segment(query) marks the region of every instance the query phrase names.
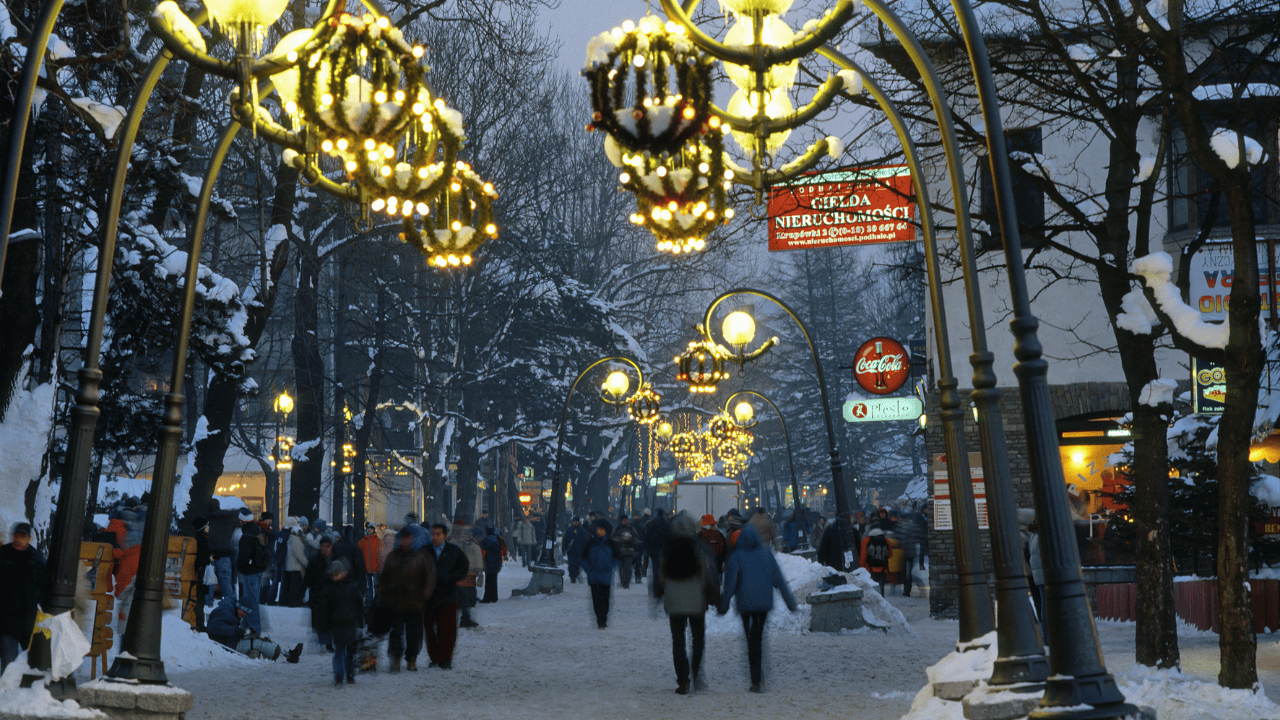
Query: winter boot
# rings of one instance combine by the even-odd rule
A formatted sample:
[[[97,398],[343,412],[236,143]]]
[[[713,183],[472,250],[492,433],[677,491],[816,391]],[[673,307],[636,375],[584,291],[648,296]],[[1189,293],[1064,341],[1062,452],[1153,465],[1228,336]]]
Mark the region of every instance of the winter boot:
[[[286,655],[286,661],[289,663],[294,664],[298,663],[304,646],[303,643],[299,643],[291,650]]]
[[[389,672],[394,673],[400,672],[401,666],[401,657],[391,657],[389,667]],[[412,668],[412,661],[410,661],[411,670]]]
[[[688,679],[683,679],[678,682],[678,686],[676,690],[675,689],[676,694],[685,695],[689,694],[690,690],[690,683]]]
[[[406,669],[411,672],[416,672],[417,670],[416,659],[407,660]]]

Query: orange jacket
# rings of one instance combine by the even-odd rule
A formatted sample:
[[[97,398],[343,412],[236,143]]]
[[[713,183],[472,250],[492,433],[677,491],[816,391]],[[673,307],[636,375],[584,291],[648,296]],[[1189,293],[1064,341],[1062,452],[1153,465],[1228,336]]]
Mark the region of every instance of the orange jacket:
[[[115,579],[114,594],[118,598],[137,575],[140,556],[142,545],[137,545],[124,549],[128,531],[123,520],[117,518],[109,522],[107,530],[115,535],[120,548],[113,549],[114,568],[112,573]]]
[[[382,571],[384,557],[382,552],[383,546],[382,539],[375,534],[367,534],[358,541],[358,546],[363,556],[366,573],[378,573]]]

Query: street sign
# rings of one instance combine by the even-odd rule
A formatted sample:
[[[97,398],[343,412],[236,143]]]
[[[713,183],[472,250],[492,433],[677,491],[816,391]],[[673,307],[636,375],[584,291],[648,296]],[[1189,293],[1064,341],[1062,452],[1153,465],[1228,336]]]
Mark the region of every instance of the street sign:
[[[899,398],[850,399],[845,402],[843,409],[844,418],[849,422],[896,421],[917,419],[923,412],[923,405],[919,399],[914,397],[903,397]]]
[[[875,337],[863,343],[855,354],[853,364],[854,379],[863,390],[878,395],[885,395],[895,392],[905,384],[910,375],[910,369],[907,350],[897,341],[887,337]]]
[[[907,241],[915,240],[913,189],[908,165],[850,169],[830,172],[806,174],[770,189],[768,204],[768,235],[770,251],[795,250],[825,247]]]

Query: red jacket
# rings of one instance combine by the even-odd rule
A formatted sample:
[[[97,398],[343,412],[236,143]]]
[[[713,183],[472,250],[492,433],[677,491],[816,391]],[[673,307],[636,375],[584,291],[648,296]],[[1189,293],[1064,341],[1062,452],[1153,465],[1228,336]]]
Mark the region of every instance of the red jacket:
[[[358,545],[363,557],[366,573],[380,573],[383,568],[383,545],[382,541],[375,532],[374,534],[367,534],[359,540]]]
[[[114,568],[112,573],[115,579],[114,594],[117,598],[133,580],[137,574],[142,545],[136,545],[125,549],[113,549]],[[123,520],[117,518],[109,522],[107,530],[116,536],[118,545],[123,548],[125,544],[128,531]]]

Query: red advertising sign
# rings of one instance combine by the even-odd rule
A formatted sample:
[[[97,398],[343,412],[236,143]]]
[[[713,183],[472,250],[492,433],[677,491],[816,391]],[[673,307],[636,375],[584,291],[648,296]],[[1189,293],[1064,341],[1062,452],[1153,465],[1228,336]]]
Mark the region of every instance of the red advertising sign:
[[[786,185],[770,188],[768,207],[768,234],[770,251],[907,241],[915,240],[913,189],[908,165],[892,166],[836,171],[806,175]]]
[[[877,337],[863,343],[854,355],[853,366],[854,378],[861,388],[873,394],[884,395],[897,391],[905,384],[911,374],[908,354],[905,348],[897,341],[886,337]]]

